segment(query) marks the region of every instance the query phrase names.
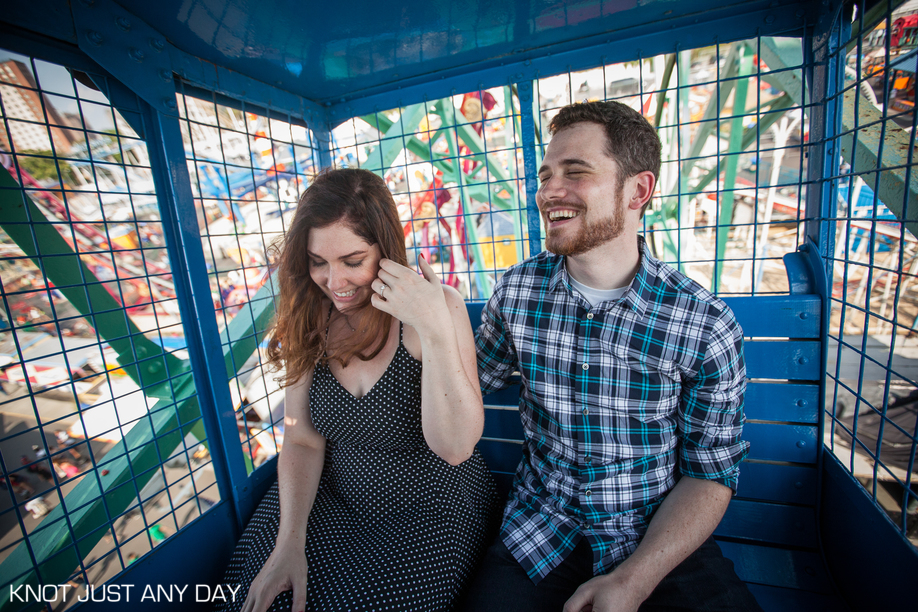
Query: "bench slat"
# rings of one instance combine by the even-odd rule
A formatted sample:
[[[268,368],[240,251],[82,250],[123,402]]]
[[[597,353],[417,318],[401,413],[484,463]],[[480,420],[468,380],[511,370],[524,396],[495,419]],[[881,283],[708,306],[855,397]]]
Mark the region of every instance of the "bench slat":
[[[750,382],[747,386],[746,401],[746,415],[748,419],[816,424],[818,417],[818,385],[808,384],[789,384],[765,382]],[[515,384],[500,391],[484,396],[485,406],[498,406],[517,407],[519,402],[520,384]]]
[[[754,459],[776,461],[787,461],[801,463],[816,463],[817,442],[816,426],[747,422],[742,436],[751,444],[749,457]],[[511,440],[522,440],[523,433],[518,411],[514,409],[497,409],[489,407],[486,411],[484,437]]]
[[[816,487],[816,472],[814,467],[760,463],[748,460],[741,465],[738,492],[738,498],[807,505],[815,505]],[[478,447],[493,473],[514,474],[522,455],[520,442],[485,438],[478,442]]]
[[[819,296],[811,295],[777,295],[775,296],[733,297],[723,298],[724,302],[731,308],[742,328],[745,337],[820,338],[821,305]]]
[[[745,411],[747,419],[817,424],[818,421],[819,387],[815,384],[788,384],[764,382],[749,382],[747,386],[745,401]]]
[[[517,467],[522,457],[522,446],[521,442],[483,438],[478,442],[477,446],[483,457],[486,461],[492,473],[515,473]]]
[[[832,583],[818,552],[783,549],[747,543],[717,540],[725,557],[733,561],[737,575],[745,582],[792,589],[799,589],[815,593],[833,593]]]
[[[732,309],[746,337],[815,338],[820,338],[820,322],[821,312],[820,297],[812,295],[781,295],[777,296],[727,297],[722,299]],[[466,302],[472,327],[477,328],[481,321],[481,313],[486,302]]]
[[[788,589],[751,583],[747,585],[759,604],[765,612],[850,612],[850,608],[836,595],[827,593],[816,593],[800,590]]]
[[[498,408],[487,406],[485,412],[485,423],[483,436],[489,438],[497,438],[520,441],[523,439],[523,430],[518,409],[516,406],[504,408]]]
[[[816,549],[818,542],[815,526],[815,510],[811,508],[737,499],[733,499],[715,533],[718,536],[779,545]]]
[[[747,460],[741,464],[737,496],[740,498],[814,506],[817,499],[817,473],[815,467],[766,463]]]
[[[750,340],[743,343],[748,377],[754,379],[797,380],[818,380],[821,374],[820,361],[820,344],[816,341],[802,340],[798,341]]]
[[[817,426],[747,422],[743,431],[743,439],[750,442],[750,449],[749,458],[753,459],[815,464],[817,455]]]

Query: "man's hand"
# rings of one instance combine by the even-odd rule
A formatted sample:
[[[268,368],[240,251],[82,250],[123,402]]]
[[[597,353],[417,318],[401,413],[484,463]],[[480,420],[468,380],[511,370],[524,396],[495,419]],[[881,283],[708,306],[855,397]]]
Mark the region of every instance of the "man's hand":
[[[714,481],[683,477],[668,494],[652,519],[645,535],[633,554],[616,568],[612,573],[594,578],[580,586],[564,607],[564,612],[603,612],[634,611],[649,597],[660,581],[693,552],[711,535],[725,512],[732,495],[730,488]]]
[[[596,577],[581,585],[566,603],[562,612],[636,612],[646,597],[635,588],[614,572],[610,574]]]

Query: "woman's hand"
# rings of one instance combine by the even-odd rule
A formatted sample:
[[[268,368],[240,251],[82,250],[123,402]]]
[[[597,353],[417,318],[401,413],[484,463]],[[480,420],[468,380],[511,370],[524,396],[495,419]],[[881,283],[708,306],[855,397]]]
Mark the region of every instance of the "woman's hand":
[[[375,293],[371,298],[373,306],[413,327],[420,337],[422,369],[421,393],[422,428],[426,442],[432,451],[452,465],[458,465],[470,457],[482,433],[484,418],[482,401],[478,380],[474,338],[464,301],[455,289],[441,285],[437,276],[426,260],[418,259],[424,277],[418,276],[413,270],[384,259],[380,263],[380,272],[371,285]]]
[[[281,592],[293,589],[292,611],[305,610],[306,601],[307,567],[304,546],[297,546],[279,543],[269,557],[264,566],[251,584],[242,612],[265,612]]]
[[[443,288],[436,274],[424,258],[419,257],[418,262],[424,277],[419,276],[415,271],[387,259],[380,260],[378,278],[373,281],[371,286],[375,293],[371,298],[371,302],[374,307],[398,319],[414,328],[420,335],[440,333],[451,326],[451,316],[445,300]]]

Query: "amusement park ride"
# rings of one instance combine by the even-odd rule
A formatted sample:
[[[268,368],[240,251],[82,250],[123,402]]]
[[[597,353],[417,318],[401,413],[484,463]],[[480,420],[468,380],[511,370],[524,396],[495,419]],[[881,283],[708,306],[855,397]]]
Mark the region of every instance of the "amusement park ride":
[[[553,111],[572,101],[616,98],[636,108],[658,129],[666,162],[643,231],[656,254],[729,301],[745,330],[750,376],[747,437],[753,444],[741,488],[716,536],[766,610],[887,610],[915,606],[909,578],[917,574],[916,380],[910,344],[918,313],[913,293],[918,260],[914,129],[915,10],[900,2],[702,0],[691,3],[522,0],[458,5],[438,0],[309,7],[287,0],[165,0],[153,4],[121,0],[13,0],[0,15],[0,271],[2,275],[0,410],[5,420],[27,405],[28,424],[0,431],[0,457],[10,499],[0,510],[0,608],[41,609],[10,595],[19,586],[185,583],[215,586],[241,527],[274,477],[274,456],[283,443],[282,393],[264,370],[261,352],[273,313],[272,242],[282,235],[302,192],[321,168],[359,166],[380,173],[395,194],[411,259],[423,255],[467,298],[473,322],[503,270],[542,250],[536,176]],[[17,444],[34,440],[51,458],[63,455],[45,433],[66,424],[92,458],[78,477],[53,478],[41,495],[59,500],[37,521],[12,483],[33,476],[43,459],[26,457],[20,470]],[[520,456],[517,396],[489,397],[483,452],[505,488]],[[49,135],[40,148],[22,145],[29,126],[80,132],[83,140],[62,150]],[[48,419],[45,401],[70,393],[71,414]],[[88,122],[90,102],[116,117],[103,129]],[[54,98],[67,101],[79,116],[45,110]],[[35,99],[36,115],[13,109],[13,99]],[[53,65],[69,84],[66,96],[49,74]],[[29,173],[46,162],[58,165],[49,176]],[[57,611],[75,604],[73,598],[48,604]],[[117,609],[117,605],[88,602],[85,609]]]

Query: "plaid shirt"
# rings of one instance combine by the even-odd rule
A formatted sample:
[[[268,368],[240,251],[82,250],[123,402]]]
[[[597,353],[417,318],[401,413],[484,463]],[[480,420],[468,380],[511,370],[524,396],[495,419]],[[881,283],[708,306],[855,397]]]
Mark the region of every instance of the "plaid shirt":
[[[570,553],[583,535],[594,550],[594,575],[607,573],[634,552],[654,513],[680,474],[719,482],[736,490],[738,466],[748,451],[748,443],[741,440],[745,383],[742,331],[728,307],[715,296],[674,269],[653,258],[640,236],[641,266],[623,299],[590,306],[570,284],[563,257],[544,252],[505,272],[484,311],[476,339],[481,387],[486,394],[508,386],[510,376],[518,370],[522,379],[520,413],[525,435],[523,454],[504,515],[501,533],[504,542],[536,584]]]

